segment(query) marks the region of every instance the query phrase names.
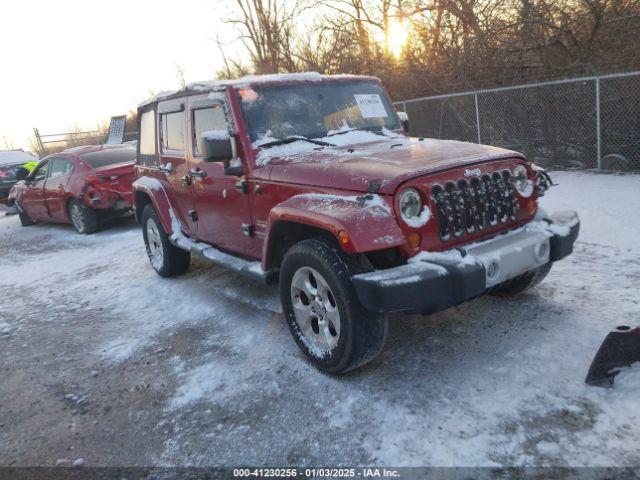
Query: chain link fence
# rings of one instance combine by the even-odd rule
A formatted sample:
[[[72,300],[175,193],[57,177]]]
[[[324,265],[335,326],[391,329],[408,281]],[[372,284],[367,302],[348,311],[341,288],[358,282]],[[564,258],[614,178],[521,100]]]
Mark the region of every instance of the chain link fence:
[[[411,135],[483,143],[520,151],[540,166],[552,168],[571,168],[628,171],[640,171],[640,72],[628,73],[531,84],[420,98],[396,102],[396,107],[409,115]]]

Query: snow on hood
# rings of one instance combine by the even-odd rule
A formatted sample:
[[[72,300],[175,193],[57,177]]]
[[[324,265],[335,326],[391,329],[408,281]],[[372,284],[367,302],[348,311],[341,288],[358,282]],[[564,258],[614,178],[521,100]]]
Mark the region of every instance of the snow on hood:
[[[449,140],[409,138],[387,131],[382,135],[364,131],[351,131],[343,134],[318,139],[337,145],[333,147],[324,147],[300,140],[284,145],[263,149],[258,153],[257,166],[269,166],[262,173],[260,167],[255,170],[256,175],[264,175],[273,181],[364,192],[368,191],[371,183],[380,183],[379,193],[391,194],[402,183],[412,178],[451,168],[508,158],[524,158],[520,153],[492,146]],[[253,143],[255,147],[272,139],[263,138]]]

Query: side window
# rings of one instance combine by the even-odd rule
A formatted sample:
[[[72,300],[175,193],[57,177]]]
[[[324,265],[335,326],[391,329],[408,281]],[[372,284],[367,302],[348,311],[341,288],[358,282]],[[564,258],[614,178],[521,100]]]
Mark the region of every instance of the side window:
[[[140,120],[140,124],[139,153],[142,155],[156,155],[156,144],[155,137],[156,133],[155,128],[155,113],[152,109],[143,113]]]
[[[223,109],[217,105],[216,107],[200,108],[202,109],[193,110],[193,117],[194,151],[195,155],[201,155],[204,150],[202,143],[202,134],[209,131],[225,131],[228,129]]]
[[[67,159],[61,158],[54,158],[49,164],[49,178],[52,178],[68,174],[72,171],[73,167],[73,162]]]
[[[185,121],[185,111],[180,111],[178,112],[174,112],[161,114],[162,134],[162,147],[163,151],[169,150],[176,151],[184,151],[185,147],[184,141]]]
[[[45,162],[37,167],[33,175],[33,180],[36,181],[40,181],[45,179],[47,174],[48,167],[50,163],[49,162]]]

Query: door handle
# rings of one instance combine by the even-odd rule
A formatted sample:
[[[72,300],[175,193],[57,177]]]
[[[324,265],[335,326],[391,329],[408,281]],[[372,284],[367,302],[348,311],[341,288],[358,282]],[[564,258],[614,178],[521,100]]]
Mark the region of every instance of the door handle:
[[[64,185],[63,184],[59,184],[58,187],[58,189],[62,190],[64,189]]]
[[[189,170],[188,174],[189,176],[194,178],[201,179],[205,178],[207,176],[206,172],[198,168],[193,169]]]

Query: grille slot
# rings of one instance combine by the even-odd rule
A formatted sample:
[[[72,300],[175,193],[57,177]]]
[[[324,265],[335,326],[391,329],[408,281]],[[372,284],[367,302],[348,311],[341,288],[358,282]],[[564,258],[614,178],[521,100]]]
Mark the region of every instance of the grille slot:
[[[452,236],[457,238],[465,234],[472,234],[477,231],[484,231],[488,228],[516,220],[519,209],[511,176],[509,171],[505,170],[469,179],[461,179],[457,183],[447,182],[444,186],[434,185],[431,190],[431,196],[434,204],[441,240],[448,241]]]

